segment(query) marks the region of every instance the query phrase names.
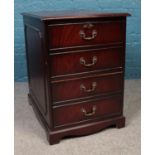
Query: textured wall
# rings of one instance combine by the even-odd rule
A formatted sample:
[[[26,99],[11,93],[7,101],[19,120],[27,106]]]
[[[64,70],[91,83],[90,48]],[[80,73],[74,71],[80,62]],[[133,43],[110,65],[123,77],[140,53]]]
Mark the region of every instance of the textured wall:
[[[80,9],[93,10],[109,12],[127,12],[132,14],[132,17],[129,17],[127,21],[127,28],[126,61],[126,78],[140,78],[140,67],[140,57],[141,51],[140,47],[141,47],[140,43],[141,35],[140,37],[141,32],[140,19],[140,0],[15,0],[15,81],[26,81],[27,79],[26,68],[25,51],[24,38],[23,25],[22,16],[19,14],[22,12],[34,11],[47,10],[57,10]]]

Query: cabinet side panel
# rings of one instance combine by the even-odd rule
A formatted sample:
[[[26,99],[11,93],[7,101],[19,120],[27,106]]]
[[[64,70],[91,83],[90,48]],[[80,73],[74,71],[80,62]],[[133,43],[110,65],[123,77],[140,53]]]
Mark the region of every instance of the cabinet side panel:
[[[29,81],[30,93],[33,98],[35,101],[42,114],[45,115],[47,111],[46,91],[45,79],[44,60],[43,51],[43,47],[41,34],[39,30],[39,29],[29,26],[26,25],[25,28],[26,28],[25,33],[26,33],[27,47],[27,51],[28,67]]]

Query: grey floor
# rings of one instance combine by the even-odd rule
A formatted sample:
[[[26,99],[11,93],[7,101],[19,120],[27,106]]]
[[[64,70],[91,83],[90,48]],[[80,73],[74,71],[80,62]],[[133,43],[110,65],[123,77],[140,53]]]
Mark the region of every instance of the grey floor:
[[[87,136],[75,138],[71,138],[63,140],[58,144],[50,146],[46,139],[45,131],[39,123],[34,114],[31,106],[29,106],[27,99],[27,83],[15,83],[15,155],[140,155],[140,140],[141,132],[140,125],[141,119],[140,106],[141,98],[140,94],[141,86],[141,80],[126,80],[125,85],[124,115],[126,116],[126,127],[121,129],[112,128],[104,130],[95,134]]]

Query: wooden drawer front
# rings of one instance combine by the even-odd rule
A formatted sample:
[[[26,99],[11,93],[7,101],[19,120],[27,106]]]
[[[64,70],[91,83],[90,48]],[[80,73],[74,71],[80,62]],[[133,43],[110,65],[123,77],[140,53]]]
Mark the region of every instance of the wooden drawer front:
[[[52,91],[53,101],[55,102],[59,102],[67,100],[85,97],[90,97],[94,95],[99,95],[99,94],[112,92],[121,91],[122,89],[123,78],[123,74],[119,73],[113,73],[111,76],[111,74],[106,76],[102,75],[98,75],[94,77],[85,77],[80,79],[74,80],[68,80],[64,82],[53,83],[52,87]]]
[[[86,102],[78,104],[65,106],[60,107],[53,110],[54,121],[54,125],[57,126],[66,125],[74,123],[83,121],[89,119],[93,119],[101,117],[117,115],[121,113],[122,107],[121,109],[122,101],[120,96],[115,96],[113,97],[106,98],[96,101]]]
[[[108,49],[92,50],[92,51],[90,50],[86,52],[80,52],[76,53],[66,54],[55,55],[51,56],[51,70],[52,76],[77,73],[84,72],[99,70],[103,70],[109,68],[109,69],[112,68],[122,67],[123,65],[123,52],[122,48],[110,48]]]
[[[85,45],[89,45],[102,44],[111,43],[122,42],[123,40],[123,23],[120,21],[108,21],[110,22],[96,23],[85,23],[61,25],[57,25],[49,26],[49,42],[50,48],[58,48],[69,47]]]

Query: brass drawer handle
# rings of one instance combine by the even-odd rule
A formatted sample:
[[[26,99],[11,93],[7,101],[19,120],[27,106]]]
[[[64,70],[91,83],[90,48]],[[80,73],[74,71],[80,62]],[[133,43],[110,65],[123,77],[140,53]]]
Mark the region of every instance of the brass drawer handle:
[[[86,36],[85,32],[82,30],[80,30],[79,34],[82,39],[87,40],[93,40],[97,35],[97,31],[95,30],[93,30],[91,36]]]
[[[82,84],[80,85],[80,89],[84,91],[85,92],[89,92],[87,93],[92,92],[96,89],[97,83],[95,82],[92,83],[92,88],[90,89],[86,89],[86,87]]]
[[[81,64],[87,67],[90,67],[96,64],[97,60],[97,58],[98,57],[94,56],[93,55],[92,62],[93,63],[87,64],[84,58],[82,56],[80,59],[80,64]]]
[[[92,112],[88,113],[86,111],[84,108],[81,108],[81,112],[84,113],[85,116],[91,116],[95,114],[96,113],[96,109],[97,109],[95,105],[94,105],[92,109]]]

